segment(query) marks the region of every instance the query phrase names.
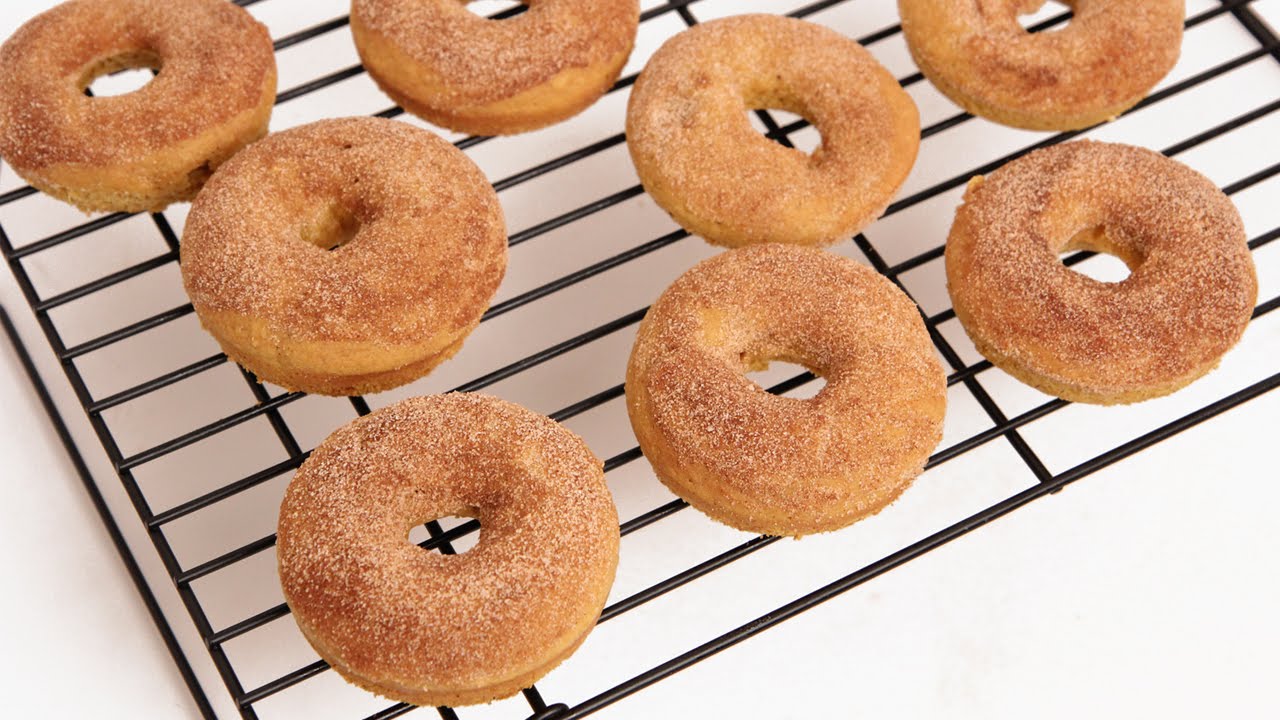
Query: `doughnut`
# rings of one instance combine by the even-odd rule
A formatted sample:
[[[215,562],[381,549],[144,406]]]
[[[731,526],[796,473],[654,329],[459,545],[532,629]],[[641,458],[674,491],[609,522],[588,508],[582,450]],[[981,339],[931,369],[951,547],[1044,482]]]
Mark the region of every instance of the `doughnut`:
[[[347,118],[317,122],[269,136],[240,152],[216,172],[191,207],[181,245],[181,268],[185,286],[200,321],[231,358],[264,380],[289,389],[329,395],[347,395],[381,391],[415,380],[455,353],[479,321],[504,274],[507,256],[503,216],[495,192],[482,173],[460,150],[430,132],[400,122],[375,118]]]
[[[714,244],[732,247],[764,242],[811,245],[830,244],[853,235],[882,214],[913,165],[919,144],[919,117],[915,105],[891,74],[857,43],[823,26],[772,15],[741,15],[700,24],[669,39],[650,59],[631,93],[626,121],[627,145],[645,191],[684,228]],[[780,109],[803,116],[821,133],[822,143],[811,155],[769,140],[751,127],[747,112],[754,109]]]
[[[277,543],[278,568],[284,596],[302,633],[322,658],[351,683],[391,699],[421,705],[475,705],[511,695],[535,682],[575,651],[596,623],[615,577],[620,542],[617,514],[598,460],[578,436],[543,416],[489,395],[455,394],[410,398],[351,422],[328,437],[301,466],[287,488],[279,516]],[[472,516],[482,523],[477,545],[459,555],[426,551],[408,540],[410,527],[446,516]]]
[[[639,23],[639,0],[525,0],[528,10],[514,17],[494,21],[472,14],[459,0],[352,0],[350,18],[351,32],[363,64],[378,86],[405,110],[441,127],[477,135],[508,135],[538,129],[574,116],[598,100],[616,81],[631,52]]]
[[[1256,302],[1258,284],[1242,221],[1232,203],[1211,181],[1186,166],[1148,149],[1082,140],[1038,150],[970,182],[951,229],[945,253],[948,287],[957,317],[981,354],[1012,376],[1044,392],[1070,401],[1101,404],[1131,403],[1171,393],[1209,372],[1242,336]],[[1058,255],[1078,249],[1114,254],[1132,273],[1119,283],[1101,282],[1063,266]]]
[[[756,533],[797,536],[839,529],[883,509],[909,486],[940,439],[946,399],[946,380],[916,306],[888,280],[862,265],[819,249],[764,243],[729,251],[694,266],[663,292],[642,321],[627,368],[625,391],[631,425],[659,480],[698,510],[729,526]],[[827,382],[814,398],[804,400],[772,395],[746,377],[746,371],[765,369],[772,360],[801,364]]]
[[[224,0],[71,0],[31,19],[0,47],[0,156],[33,187],[87,211],[159,211],[171,203],[192,199],[213,170],[242,147],[265,135],[276,91],[276,69],[269,32],[243,9]],[[133,93],[91,98],[83,92],[97,77],[117,70],[147,68],[158,71],[153,80]]]
[[[1045,0],[898,0],[902,30],[915,63],[937,89],[968,112],[1009,126],[1035,130],[1073,130],[1112,120],[1137,103],[1170,71],[1179,57],[1185,7],[1183,0],[1064,0],[1075,11],[1069,24],[1061,29],[1030,34],[1020,24],[1017,16],[1037,12]]]

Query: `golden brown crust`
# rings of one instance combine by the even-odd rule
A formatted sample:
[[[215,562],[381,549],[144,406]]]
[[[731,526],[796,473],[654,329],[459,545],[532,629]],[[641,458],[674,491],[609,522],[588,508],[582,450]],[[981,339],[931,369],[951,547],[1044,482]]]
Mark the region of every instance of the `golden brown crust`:
[[[476,134],[508,134],[530,130],[564,120],[595,102],[616,80],[632,49],[639,20],[639,0],[530,0],[527,12],[499,22],[480,17],[455,0],[352,0],[351,27],[356,45],[366,69],[384,91],[410,112],[449,129]]]
[[[319,446],[291,481],[281,507],[277,548],[283,593],[301,629],[320,655],[351,682],[384,696],[416,704],[475,704],[507,696],[533,683],[571,653],[586,637],[605,603],[617,566],[619,535],[616,512],[604,480],[601,463],[577,436],[546,418],[496,398],[474,393],[411,398],[343,426]],[[459,556],[423,551],[407,541],[410,527],[449,514],[477,516],[482,524],[478,545]]]
[[[1074,18],[1063,29],[1031,34],[1020,25],[1017,16],[1038,10],[1045,0],[899,0],[903,33],[918,67],[940,91],[970,112],[1007,125],[1036,130],[1074,130],[1114,118],[1139,101],[1176,64],[1181,43],[1184,9],[1183,0],[1073,0]]]
[[[1174,392],[1211,370],[1242,335],[1257,299],[1257,281],[1242,222],[1232,203],[1212,182],[1188,167],[1152,151],[1124,145],[1083,141],[1041,149],[971,182],[951,230],[946,249],[947,280],[956,313],[978,350],[996,365],[1037,388],[1069,400],[1103,404],[1134,402]],[[1103,283],[1064,267],[1058,253],[1079,248],[1114,254],[1130,266],[1131,276],[1118,283]]]
[[[945,379],[916,306],[886,279],[855,262],[814,249],[765,244],[731,251],[702,262],[676,280],[653,305],[642,324],[629,363],[626,384],[628,411],[640,444],[660,480],[695,507],[722,522],[744,530],[777,535],[801,535],[838,529],[885,507],[911,483],[940,439],[946,394]],[[827,380],[824,388],[809,401],[773,396],[744,376],[745,371],[766,366],[771,359],[800,363]]]
[[[771,15],[743,15],[700,24],[668,40],[651,59],[633,89],[627,115],[627,144],[645,190],[685,228],[713,243],[734,247],[762,241],[816,246],[846,239],[881,215],[913,165],[919,143],[919,116],[914,104],[890,73],[856,42],[820,25]],[[776,144],[756,132],[747,121],[747,110],[763,108],[783,109],[807,117],[822,134],[822,146],[811,155]]]
[[[322,121],[273,135],[242,151],[215,174],[191,208],[184,234],[181,265],[186,289],[202,322],[232,357],[263,379],[290,388],[333,395],[381,390],[415,379],[451,354],[480,319],[504,273],[506,261],[505,227],[496,194],[478,168],[460,151],[432,133],[398,122],[373,117]],[[345,231],[355,235],[335,250],[324,249]]]
[[[70,0],[28,21],[0,49],[0,153],[19,174],[38,188],[87,210],[159,210],[172,201],[190,199],[214,169],[244,145],[264,135],[275,95],[275,65],[270,36],[244,9],[222,0]],[[126,67],[157,67],[160,73],[144,87],[126,95],[91,98],[81,92],[99,73]]]
[[[327,650],[320,650],[323,642],[309,629],[299,622],[300,631],[307,640],[344,680],[365,690],[384,697],[420,706],[441,705],[452,707],[481,704],[511,696],[524,689],[530,687],[573,654],[588,637],[590,628],[562,652],[533,669],[504,681],[478,689],[448,690],[423,690],[391,683],[385,684],[373,681],[356,673],[342,664],[341,658]]]
[[[351,343],[317,344],[295,343],[293,353],[311,359],[313,365],[324,368],[333,358],[356,355],[366,364],[370,357],[378,359],[381,366],[406,363],[394,369],[360,372],[358,368],[321,370],[309,369],[299,362],[274,362],[255,355],[253,349],[244,351],[234,344],[235,332],[219,332],[212,328],[235,327],[239,319],[219,317],[216,313],[208,312],[201,319],[203,326],[214,334],[225,354],[233,361],[247,368],[264,368],[265,378],[284,388],[331,396],[349,396],[375,393],[407,384],[425,376],[460,350],[465,339],[479,322],[479,317],[469,326],[458,332],[454,344],[438,349],[440,342],[432,342],[408,348],[395,354],[396,360],[387,363],[389,353],[374,346]]]

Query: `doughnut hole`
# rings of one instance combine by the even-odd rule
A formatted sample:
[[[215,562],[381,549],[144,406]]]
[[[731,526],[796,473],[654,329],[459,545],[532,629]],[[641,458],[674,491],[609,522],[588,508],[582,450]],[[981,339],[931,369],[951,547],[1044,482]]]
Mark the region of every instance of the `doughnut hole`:
[[[781,82],[773,83],[757,78],[755,86],[746,88],[743,95],[745,117],[750,125],[767,139],[785,147],[807,154],[815,165],[820,159],[821,138],[814,119],[801,100],[793,96]],[[799,120],[804,120],[812,126],[814,132],[799,134],[799,130],[785,135],[773,131],[786,128]]]
[[[434,522],[437,526],[437,532],[451,530],[465,523],[478,519],[478,511],[474,508],[462,508],[440,517],[411,523],[407,531],[408,542],[420,546],[430,540],[432,536],[429,526]],[[449,548],[433,547],[424,551],[441,553],[447,555],[460,555],[472,549],[478,544],[483,528],[467,533],[450,541]]]
[[[81,74],[78,84],[79,88],[84,94],[96,97],[118,96],[136,92],[150,83],[162,67],[162,61],[159,55],[152,50],[140,49],[111,55],[91,63]]]
[[[1059,31],[1067,27],[1070,21],[1057,24],[1051,27],[1037,30],[1035,27],[1065,10],[1075,11],[1074,0],[1014,0],[1008,3],[1015,15],[1017,23],[1027,32],[1033,34],[1040,32],[1054,32]]]
[[[301,231],[301,239],[322,249],[333,252],[341,249],[354,239],[359,231],[361,223],[353,211],[340,202],[333,202],[322,209],[312,221],[303,225]]]
[[[784,129],[798,121],[807,119],[795,113],[780,108],[762,107],[760,108],[747,108],[745,114],[752,127],[768,139],[785,147],[796,149],[811,156],[820,145],[820,134],[811,126],[806,133],[804,127],[786,135],[771,132],[776,128]]]
[[[774,359],[770,360],[750,360],[744,352],[741,356],[746,367],[746,377],[766,392],[799,400],[807,400],[817,395],[826,385],[825,379],[806,366],[785,360]],[[811,373],[817,376],[798,385],[791,381],[805,373]]]
[[[486,19],[490,19],[493,15],[503,14],[500,19],[507,19],[513,16],[507,12],[526,4],[515,0],[460,0],[469,12]]]
[[[1114,284],[1123,282],[1140,266],[1144,259],[1130,244],[1117,241],[1110,236],[1107,227],[1100,225],[1081,230],[1071,237],[1058,251],[1059,259],[1071,270],[1103,283]]]

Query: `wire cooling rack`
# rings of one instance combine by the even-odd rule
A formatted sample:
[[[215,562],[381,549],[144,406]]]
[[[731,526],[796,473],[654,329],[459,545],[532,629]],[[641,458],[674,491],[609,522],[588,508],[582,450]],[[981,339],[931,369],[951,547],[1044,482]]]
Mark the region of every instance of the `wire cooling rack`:
[[[890,2],[847,0],[817,2],[674,0],[644,3],[638,47],[621,80],[595,108],[555,128],[512,138],[450,137],[482,166],[499,192],[510,224],[511,268],[493,307],[457,357],[417,384],[369,398],[318,398],[259,384],[224,357],[196,323],[176,269],[185,205],[155,214],[84,217],[24,186],[0,193],[0,247],[138,517],[116,517],[122,526],[141,522],[190,618],[164,614],[149,595],[173,592],[160,584],[142,588],[203,714],[215,715],[208,698],[228,694],[244,718],[335,717],[391,718],[414,712],[444,717],[575,718],[594,713],[1009,512],[1280,385],[1263,318],[1278,306],[1280,209],[1274,208],[1280,170],[1280,44],[1248,0],[1191,0],[1182,61],[1153,93],[1117,122],[1084,131],[1049,134],[1006,129],[957,111],[914,71]],[[885,218],[834,251],[872,265],[918,301],[935,345],[950,371],[945,439],[914,488],[889,511],[844,531],[795,542],[749,536],[709,522],[657,484],[628,430],[621,381],[633,332],[649,303],[677,274],[715,250],[682,231],[643,194],[626,156],[622,131],[626,96],[639,68],[663,39],[699,21],[746,11],[782,12],[830,25],[867,45],[897,75],[922,109],[923,141],[917,168]],[[618,580],[598,628],[579,653],[522,697],[459,711],[392,704],[343,684],[302,640],[284,606],[275,576],[273,523],[283,487],[314,445],[339,424],[410,395],[451,390],[494,392],[548,414],[583,435],[602,458],[620,511],[624,539]],[[942,243],[965,182],[1029,151],[1079,136],[1141,144],[1175,156],[1211,176],[1241,208],[1259,270],[1263,297],[1244,340],[1218,372],[1171,397],[1120,409],[1072,405],[1016,383],[975,353],[950,310],[943,282]],[[241,0],[274,32],[281,79],[273,130],[342,114],[373,114],[418,123],[378,93],[354,57],[341,0],[302,4],[280,0]],[[443,518],[409,534],[424,548],[452,554],[475,544],[475,520]],[[751,122],[777,142],[811,150],[819,136],[803,119],[764,109]],[[194,625],[225,688],[199,682],[170,626]],[[776,367],[755,379],[777,393],[811,396],[821,382],[796,368]],[[1063,261],[1105,280],[1125,273],[1105,256],[1076,252]],[[1051,4],[1026,20],[1030,31],[1053,31],[1071,16]],[[716,614],[688,616],[681,601],[713,596]],[[500,18],[521,12],[514,3],[473,3]],[[929,498],[956,478],[945,502]]]

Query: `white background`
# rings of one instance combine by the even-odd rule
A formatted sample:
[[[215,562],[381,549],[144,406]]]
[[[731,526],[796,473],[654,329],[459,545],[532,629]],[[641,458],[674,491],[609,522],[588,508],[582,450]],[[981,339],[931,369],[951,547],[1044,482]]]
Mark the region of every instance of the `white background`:
[[[1272,393],[1067,488],[611,707],[598,715],[605,718],[696,717],[734,713],[743,717],[992,717],[1167,716],[1276,717],[1280,710],[1274,688],[1280,665],[1280,586],[1274,567],[1280,552],[1280,483],[1272,452],[1280,417],[1280,393]],[[8,346],[0,351],[0,457],[4,457],[0,563],[6,574],[0,602],[0,716],[187,717],[195,710]],[[7,271],[0,274],[0,298],[19,323],[105,487],[117,485]],[[1276,371],[1277,320],[1271,315],[1252,328],[1242,347],[1196,389],[1209,401],[1233,389],[1257,366]],[[944,465],[951,475],[931,474],[885,515],[845,533],[871,544],[952,501],[945,482],[966,469]],[[712,636],[679,637],[678,628],[708,622],[731,597],[677,593],[655,604],[672,619],[669,657]],[[615,623],[600,627],[601,639],[540,685],[553,701],[596,661],[612,634],[626,632]],[[0,5],[0,37],[51,2],[6,2]],[[229,707],[201,647],[189,647],[217,706]],[[823,550],[823,538],[770,547],[799,563]],[[150,571],[157,566],[128,509],[120,517]],[[1012,462],[1006,446],[969,454],[991,464]],[[1196,158],[1232,180],[1231,157]],[[1266,271],[1261,300],[1276,295],[1275,270]],[[185,640],[194,637],[180,608],[172,616]],[[1080,417],[1076,439],[1089,434],[1092,414]],[[677,517],[682,528],[703,521],[688,510]],[[1280,1],[1255,3],[1275,21]],[[1275,161],[1274,133],[1261,149]],[[461,716],[497,714],[503,704]],[[260,9],[296,0],[267,0]],[[0,192],[16,186],[6,174]]]

